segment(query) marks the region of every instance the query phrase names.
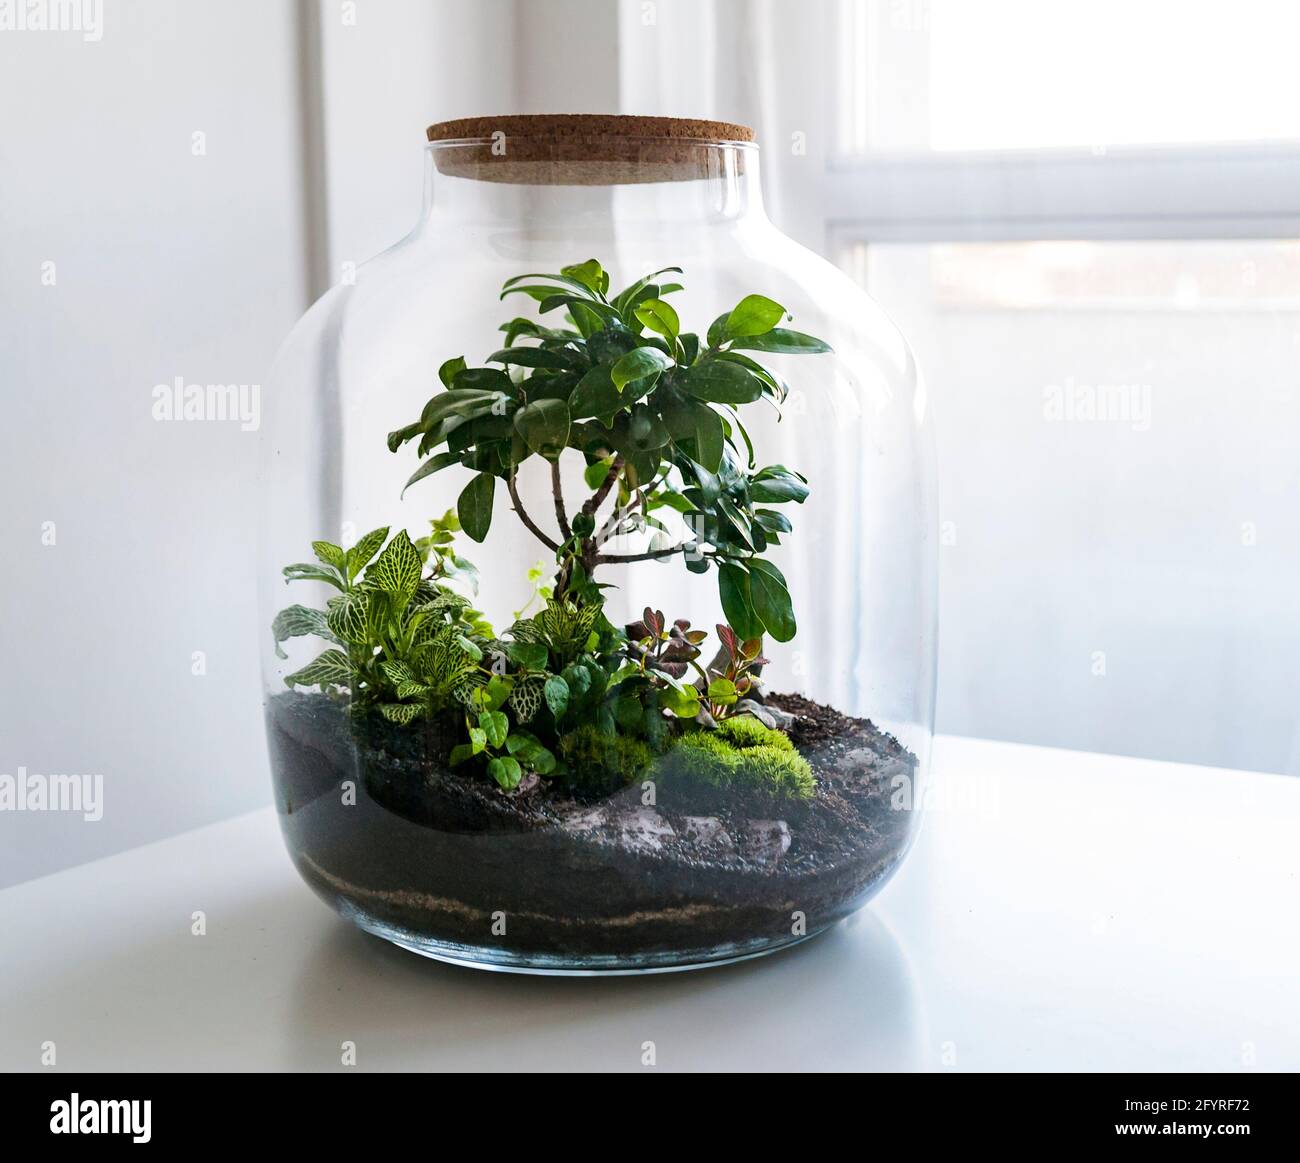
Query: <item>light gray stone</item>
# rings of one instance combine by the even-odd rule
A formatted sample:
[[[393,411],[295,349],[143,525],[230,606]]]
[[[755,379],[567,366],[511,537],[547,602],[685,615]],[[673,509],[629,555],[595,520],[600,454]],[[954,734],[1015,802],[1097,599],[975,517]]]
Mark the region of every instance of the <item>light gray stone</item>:
[[[605,825],[609,816],[608,807],[601,805],[574,814],[565,819],[562,825],[565,830],[571,832],[587,832],[592,831]]]
[[[762,703],[752,699],[743,699],[736,704],[736,711],[740,713],[748,713],[768,727],[789,731],[796,721],[796,716],[772,704]]]
[[[778,725],[775,716],[771,713],[771,709],[751,699],[742,699],[735,704],[735,713],[749,715],[757,720],[769,729],[775,729]]]
[[[716,850],[735,851],[735,841],[718,818],[709,816],[686,816],[684,820],[683,836],[688,841],[701,848]]]
[[[783,820],[753,820],[748,823],[745,836],[745,854],[751,859],[763,864],[777,864],[790,847],[792,839],[788,824]]]
[[[665,842],[676,836],[673,827],[655,810],[647,807],[642,807],[620,815],[616,822],[624,845],[632,850],[651,851],[659,851]]]

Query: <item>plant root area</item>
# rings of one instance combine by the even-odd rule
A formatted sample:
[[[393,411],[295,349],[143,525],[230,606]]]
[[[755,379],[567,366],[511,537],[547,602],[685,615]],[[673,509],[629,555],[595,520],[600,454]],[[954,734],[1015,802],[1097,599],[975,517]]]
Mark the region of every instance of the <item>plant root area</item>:
[[[727,946],[786,943],[849,915],[887,878],[906,851],[912,827],[917,759],[873,724],[793,694],[767,696],[767,703],[796,716],[787,734],[816,772],[816,794],[802,802],[752,801],[725,791],[655,785],[652,804],[641,780],[598,800],[580,798],[546,780],[525,791],[505,795],[483,774],[445,766],[457,723],[409,728],[354,722],[343,705],[324,695],[289,692],[271,697],[266,708],[281,825],[299,872],[317,893],[345,914],[355,909],[389,926],[434,942],[496,950],[524,960],[533,955],[579,965],[588,958],[685,963]]]

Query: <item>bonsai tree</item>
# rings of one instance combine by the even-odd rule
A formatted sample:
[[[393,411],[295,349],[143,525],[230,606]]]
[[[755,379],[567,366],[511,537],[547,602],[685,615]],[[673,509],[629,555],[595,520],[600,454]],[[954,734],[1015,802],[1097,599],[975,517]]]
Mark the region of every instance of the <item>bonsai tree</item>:
[[[699,335],[684,332],[667,296],[682,288],[658,270],[610,298],[608,275],[594,259],[551,274],[524,275],[507,281],[501,297],[523,294],[537,301],[542,316],[565,308],[567,325],[552,328],[522,317],[503,322],[504,346],[476,368],[457,356],[439,368],[441,386],[416,419],[388,436],[394,453],[414,440],[421,460],[406,487],[454,465],[471,473],[454,511],[432,522],[430,534],[413,543],[405,530],[375,529],[349,548],[315,541],[315,561],[287,566],[285,579],[322,581],[336,590],[322,611],[294,604],[274,619],[276,645],[301,634],[323,638],[330,647],[284,682],[346,699],[353,716],[374,712],[396,730],[463,717],[464,735],[443,757],[449,764],[480,763],[504,790],[550,774],[596,790],[626,782],[652,765],[670,778],[729,788],[745,782],[771,796],[807,797],[812,791],[812,771],[783,734],[755,721],[728,727],[757,686],[764,635],[786,643],[797,630],[786,579],[765,555],[793,526],[774,505],[801,503],[809,494],[805,477],[780,465],[759,465],[740,410],[763,401],[779,409],[788,387],[754,355],[830,351],[816,338],[783,328],[785,308],[760,294],[748,295]],[[462,591],[477,592],[477,571],[453,547],[457,532],[483,542],[492,523],[499,482],[521,524],[555,556],[555,576],[543,609],[498,635]],[[696,574],[716,570],[726,624],[718,626],[719,651],[708,667],[699,664],[707,634],[647,606],[639,623],[617,628],[605,617],[601,566],[675,557]],[[553,515],[543,519],[525,508],[517,483],[520,466],[535,455],[549,463]],[[572,506],[564,494],[559,460],[568,449],[583,457],[585,494]],[[650,531],[652,544],[642,551],[615,552],[613,539],[631,531]]]
[[[602,565],[681,556],[687,568],[700,574],[716,567],[723,611],[741,639],[791,640],[797,630],[786,579],[764,553],[792,529],[787,515],[769,506],[803,501],[809,493],[805,477],[779,464],[759,466],[740,409],[764,400],[779,407],[788,394],[785,383],[748,353],[826,353],[830,347],[816,338],[778,326],[787,314],[781,305],[759,294],[748,295],[710,325],[704,338],[682,331],[678,315],[667,299],[681,284],[656,281],[680,268],[661,269],[609,298],[609,275],[595,259],[548,274],[521,275],[506,282],[501,296],[524,295],[536,300],[543,316],[565,307],[572,327],[549,328],[522,317],[502,324],[506,345],[475,368],[458,356],[438,369],[444,389],[429,400],[419,418],[388,436],[393,451],[414,440],[423,459],[407,486],[455,465],[475,472],[459,496],[458,517],[467,536],[482,542],[491,525],[499,480],[519,521],[561,564],[555,595],[581,602],[594,599],[595,571]],[[555,531],[550,534],[523,505],[517,485],[518,469],[534,455],[550,462]],[[567,448],[584,455],[589,494],[572,510],[563,495],[559,459]],[[656,531],[653,547],[637,553],[609,552],[608,541],[634,527]],[[667,509],[682,513],[690,535],[673,541],[658,514]],[[613,494],[613,513],[600,521],[601,506]]]

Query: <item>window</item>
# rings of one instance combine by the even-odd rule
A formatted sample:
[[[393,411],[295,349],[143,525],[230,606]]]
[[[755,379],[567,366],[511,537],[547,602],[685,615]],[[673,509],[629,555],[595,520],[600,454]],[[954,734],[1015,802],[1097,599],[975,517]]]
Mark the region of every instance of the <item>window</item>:
[[[1087,3],[1037,0],[842,0],[839,7],[842,87],[840,152],[855,155],[872,149],[983,150],[1300,139],[1300,72],[1294,66],[1294,47],[1300,40],[1300,8],[1273,0],[1091,0]]]
[[[1289,56],[1300,35],[1300,7],[1262,2],[967,0],[834,0],[781,45],[791,61],[829,43],[840,59],[821,93],[806,82],[809,69],[789,69],[778,102],[788,126],[827,124],[826,147],[779,161],[774,202],[784,224],[851,272],[899,323],[915,350],[933,400],[940,467],[941,601],[940,730],[1233,767],[1300,772],[1292,695],[1300,670],[1300,619],[1283,579],[1300,576],[1300,84]]]

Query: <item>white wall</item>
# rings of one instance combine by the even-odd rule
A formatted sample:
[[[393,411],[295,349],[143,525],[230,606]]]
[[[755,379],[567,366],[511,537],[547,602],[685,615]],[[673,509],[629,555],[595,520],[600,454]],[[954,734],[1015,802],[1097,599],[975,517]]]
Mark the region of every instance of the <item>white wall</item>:
[[[22,879],[250,808],[268,798],[254,642],[253,563],[257,434],[230,422],[164,423],[151,418],[158,383],[258,383],[283,333],[305,304],[293,7],[250,0],[204,5],[109,1],[104,8],[102,40],[87,43],[76,32],[0,32],[0,290],[3,320],[0,538],[5,546],[0,772],[103,774],[105,814],[97,823],[60,813],[0,813],[0,884]],[[206,135],[204,156],[192,152],[195,132]],[[206,674],[195,675],[194,652],[203,652]],[[45,522],[53,523],[54,544],[43,541]]]

